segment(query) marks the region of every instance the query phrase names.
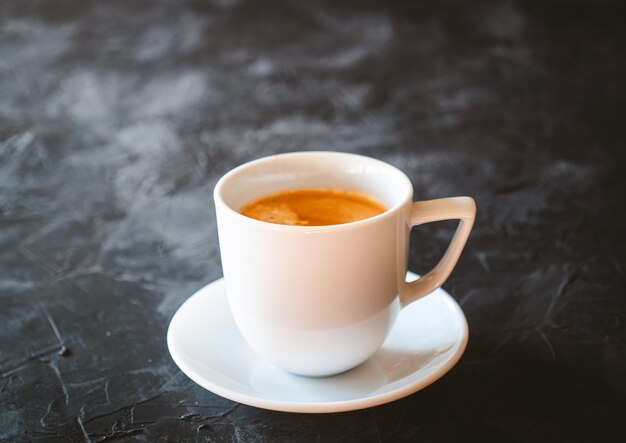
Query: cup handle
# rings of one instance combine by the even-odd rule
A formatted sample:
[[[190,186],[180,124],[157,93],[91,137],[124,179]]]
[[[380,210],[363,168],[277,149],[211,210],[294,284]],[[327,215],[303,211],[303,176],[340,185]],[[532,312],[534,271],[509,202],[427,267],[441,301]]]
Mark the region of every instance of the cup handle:
[[[472,198],[463,196],[415,202],[412,205],[410,222],[412,227],[430,222],[454,219],[460,219],[459,224],[448,248],[438,264],[429,272],[416,281],[402,285],[400,292],[400,300],[403,307],[429,294],[441,286],[449,276],[457,262],[468,238],[474,222],[476,210],[476,204]]]

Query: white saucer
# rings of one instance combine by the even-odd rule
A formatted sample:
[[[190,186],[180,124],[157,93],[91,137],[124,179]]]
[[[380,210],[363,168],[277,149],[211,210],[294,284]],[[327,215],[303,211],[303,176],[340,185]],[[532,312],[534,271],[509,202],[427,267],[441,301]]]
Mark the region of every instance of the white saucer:
[[[442,376],[456,364],[466,347],[468,336],[467,322],[461,309],[451,296],[441,289],[403,309],[390,334],[380,350],[369,360],[358,367],[342,374],[323,378],[311,378],[294,375],[276,368],[257,355],[242,338],[233,320],[226,297],[224,279],[219,279],[201,289],[189,298],[177,311],[171,321],[167,336],[168,347],[174,361],[185,374],[199,385],[216,394],[234,401],[257,407],[279,411],[313,413],[323,413],[353,410],[379,405],[407,396],[429,385]],[[413,281],[417,276],[409,272],[408,279]]]

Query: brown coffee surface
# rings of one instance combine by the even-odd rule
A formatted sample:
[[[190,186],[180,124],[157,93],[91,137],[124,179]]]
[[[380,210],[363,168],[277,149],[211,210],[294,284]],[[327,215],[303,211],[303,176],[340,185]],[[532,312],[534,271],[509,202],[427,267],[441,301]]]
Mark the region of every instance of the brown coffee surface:
[[[315,226],[333,225],[353,222],[375,216],[384,212],[388,209],[385,204],[374,198],[364,194],[352,191],[329,188],[304,188],[300,189],[292,189],[265,196],[247,203],[239,211],[244,215],[259,220],[272,223],[290,225]]]

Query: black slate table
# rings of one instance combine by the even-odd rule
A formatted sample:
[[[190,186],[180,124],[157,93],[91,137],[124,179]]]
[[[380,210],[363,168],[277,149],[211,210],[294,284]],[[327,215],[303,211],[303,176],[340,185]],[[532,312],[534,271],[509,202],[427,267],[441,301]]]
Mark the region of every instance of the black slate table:
[[[375,442],[428,441],[591,442],[626,441],[626,303],[625,198],[626,7],[614,1],[401,2],[109,1],[14,1],[0,2],[0,440],[5,441],[100,441]],[[328,149],[372,155],[402,168],[413,181],[417,200],[465,194],[475,197],[479,210],[473,235],[455,272],[445,286],[465,310],[470,326],[470,344],[458,365],[437,383],[400,401],[364,410],[324,416],[273,412],[233,403],[198,387],[175,367],[164,339],[170,317],[191,293],[222,275],[211,192],[217,178],[236,165],[271,153]],[[410,268],[422,273],[433,265],[450,238],[454,223],[424,226],[414,231]]]

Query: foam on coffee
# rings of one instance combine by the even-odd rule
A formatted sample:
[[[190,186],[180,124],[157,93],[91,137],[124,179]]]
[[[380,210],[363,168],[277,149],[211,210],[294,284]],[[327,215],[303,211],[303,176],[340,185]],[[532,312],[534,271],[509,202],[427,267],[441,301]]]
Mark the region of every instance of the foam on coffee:
[[[379,215],[388,209],[385,204],[374,198],[358,192],[331,188],[301,188],[286,190],[259,198],[245,204],[240,211],[243,215],[266,222],[278,224],[308,226],[316,226],[333,225],[353,222]]]

